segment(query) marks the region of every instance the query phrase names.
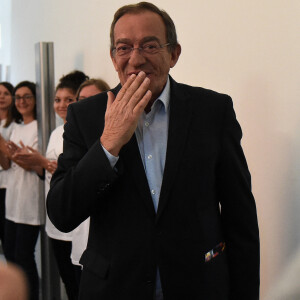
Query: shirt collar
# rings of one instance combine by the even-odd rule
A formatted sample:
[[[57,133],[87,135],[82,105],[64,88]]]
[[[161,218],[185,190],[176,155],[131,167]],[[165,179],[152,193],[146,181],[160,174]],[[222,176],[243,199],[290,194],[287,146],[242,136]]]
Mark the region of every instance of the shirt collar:
[[[165,84],[165,86],[162,92],[158,98],[155,100],[159,100],[163,103],[165,110],[165,112],[167,112],[169,108],[170,96],[170,80],[168,75],[166,86]]]

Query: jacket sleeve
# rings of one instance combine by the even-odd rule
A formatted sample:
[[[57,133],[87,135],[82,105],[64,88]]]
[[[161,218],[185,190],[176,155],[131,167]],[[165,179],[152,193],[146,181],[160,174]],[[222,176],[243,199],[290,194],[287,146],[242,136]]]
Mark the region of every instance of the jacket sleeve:
[[[229,299],[234,300],[255,300],[259,299],[259,236],[258,225],[255,201],[251,191],[251,179],[246,160],[240,143],[242,136],[242,132],[234,112],[231,99],[227,103],[225,111],[222,136],[221,157],[218,170],[218,195],[221,205],[221,211],[222,225],[225,237],[230,276],[230,286],[231,290]]]
[[[68,107],[67,122],[64,128],[64,135],[63,153],[59,156],[58,163],[58,167],[51,180],[50,189],[47,198],[47,212],[50,219],[57,228],[64,232],[69,232],[90,216],[98,201],[101,201],[105,196],[111,185],[118,177],[117,173],[113,170],[105,153],[100,143],[100,138],[101,132],[99,132],[99,136],[91,146],[87,145],[82,129],[78,124],[77,117],[72,104]]]

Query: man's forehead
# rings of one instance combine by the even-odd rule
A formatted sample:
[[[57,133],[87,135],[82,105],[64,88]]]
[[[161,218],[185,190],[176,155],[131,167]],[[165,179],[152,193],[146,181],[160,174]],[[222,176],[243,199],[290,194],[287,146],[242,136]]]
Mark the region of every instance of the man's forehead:
[[[121,16],[119,18],[116,22],[117,23],[123,18],[127,18],[129,17],[136,18],[143,17],[141,18],[150,17],[157,18],[161,18],[161,16],[155,12],[148,10],[141,10],[139,11],[130,11],[125,13]]]
[[[148,40],[153,40],[155,39],[161,42],[166,35],[165,25],[161,17],[157,14],[151,11],[142,11],[138,13],[127,13],[122,16],[116,23],[114,29],[114,35],[115,43],[122,39],[127,39],[132,42]]]

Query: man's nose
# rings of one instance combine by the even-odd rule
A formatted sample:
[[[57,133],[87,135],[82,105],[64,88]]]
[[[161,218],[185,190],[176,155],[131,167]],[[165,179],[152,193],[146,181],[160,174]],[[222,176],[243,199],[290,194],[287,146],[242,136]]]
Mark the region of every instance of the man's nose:
[[[144,56],[142,54],[141,50],[138,48],[133,48],[129,59],[129,63],[134,66],[138,66],[144,64],[146,60]]]

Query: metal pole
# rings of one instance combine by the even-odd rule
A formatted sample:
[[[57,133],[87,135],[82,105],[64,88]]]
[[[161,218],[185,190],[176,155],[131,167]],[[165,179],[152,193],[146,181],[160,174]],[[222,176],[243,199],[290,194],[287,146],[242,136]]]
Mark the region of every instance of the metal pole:
[[[53,108],[53,102],[55,89],[54,76],[54,59],[53,42],[40,42],[35,44],[35,65],[36,69],[37,99],[37,110],[38,132],[39,150],[44,156],[45,154],[50,134],[55,127],[55,114]],[[60,300],[60,279],[55,260],[50,246],[48,237],[43,227],[41,231],[41,238],[42,282],[42,300]],[[40,187],[40,196],[45,200],[44,182],[41,182]],[[45,213],[45,206],[43,206],[41,213]]]

